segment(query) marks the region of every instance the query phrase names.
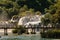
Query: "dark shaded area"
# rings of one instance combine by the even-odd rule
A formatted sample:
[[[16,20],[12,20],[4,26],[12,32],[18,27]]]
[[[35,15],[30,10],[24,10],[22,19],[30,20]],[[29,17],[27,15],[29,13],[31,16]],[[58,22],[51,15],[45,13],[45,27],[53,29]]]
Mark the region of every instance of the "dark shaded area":
[[[53,3],[49,3],[49,1],[47,0],[27,0],[25,1],[17,1],[17,2],[20,6],[27,5],[29,9],[30,8],[34,8],[36,12],[37,11],[42,11],[40,12],[44,13],[44,11],[45,8],[49,8],[49,6]]]
[[[60,39],[60,32],[57,30],[53,31],[52,29],[51,31],[43,32],[41,32],[41,37],[44,38],[49,38]]]

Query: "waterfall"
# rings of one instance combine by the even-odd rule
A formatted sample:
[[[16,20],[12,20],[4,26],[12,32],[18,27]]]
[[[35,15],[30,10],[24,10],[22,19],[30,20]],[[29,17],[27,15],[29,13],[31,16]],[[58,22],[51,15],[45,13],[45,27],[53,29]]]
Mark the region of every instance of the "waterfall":
[[[28,17],[25,16],[25,17],[20,18],[18,24],[19,25],[23,25],[30,21]]]
[[[18,25],[27,25],[32,24],[32,25],[41,23],[41,17],[43,16],[35,15],[31,17],[29,16],[25,16],[19,19]]]

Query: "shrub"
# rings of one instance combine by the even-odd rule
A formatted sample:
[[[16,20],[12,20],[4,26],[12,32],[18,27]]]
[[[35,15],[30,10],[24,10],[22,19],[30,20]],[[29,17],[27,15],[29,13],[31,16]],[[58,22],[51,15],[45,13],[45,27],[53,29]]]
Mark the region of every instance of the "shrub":
[[[16,33],[19,31],[16,29],[15,29],[11,32]]]
[[[19,26],[18,28],[18,32],[21,33],[21,34],[26,32],[25,28],[23,26]]]
[[[25,28],[22,26],[18,26],[18,28],[14,28],[16,29],[11,32],[16,33],[18,34],[18,35],[26,32]]]
[[[36,32],[31,32],[31,34],[36,34]]]
[[[56,29],[58,30],[53,29],[55,30],[50,30],[46,32],[41,32],[41,37],[46,38],[60,38],[60,30]]]

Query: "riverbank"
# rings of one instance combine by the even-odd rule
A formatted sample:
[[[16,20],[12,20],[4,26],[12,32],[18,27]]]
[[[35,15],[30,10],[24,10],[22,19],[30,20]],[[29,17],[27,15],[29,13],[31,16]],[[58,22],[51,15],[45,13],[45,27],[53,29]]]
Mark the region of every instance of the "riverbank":
[[[46,32],[42,32],[40,33],[42,38],[49,38],[60,39],[60,29],[54,29],[52,30],[47,30]]]

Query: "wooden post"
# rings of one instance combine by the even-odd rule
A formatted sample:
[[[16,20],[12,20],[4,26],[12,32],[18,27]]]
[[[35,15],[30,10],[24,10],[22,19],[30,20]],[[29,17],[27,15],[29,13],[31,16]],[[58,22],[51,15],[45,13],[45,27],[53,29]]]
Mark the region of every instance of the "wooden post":
[[[7,31],[8,30],[4,28],[4,35],[8,35]]]
[[[34,29],[34,34],[35,32],[35,27]]]
[[[28,34],[28,27],[26,30]]]

